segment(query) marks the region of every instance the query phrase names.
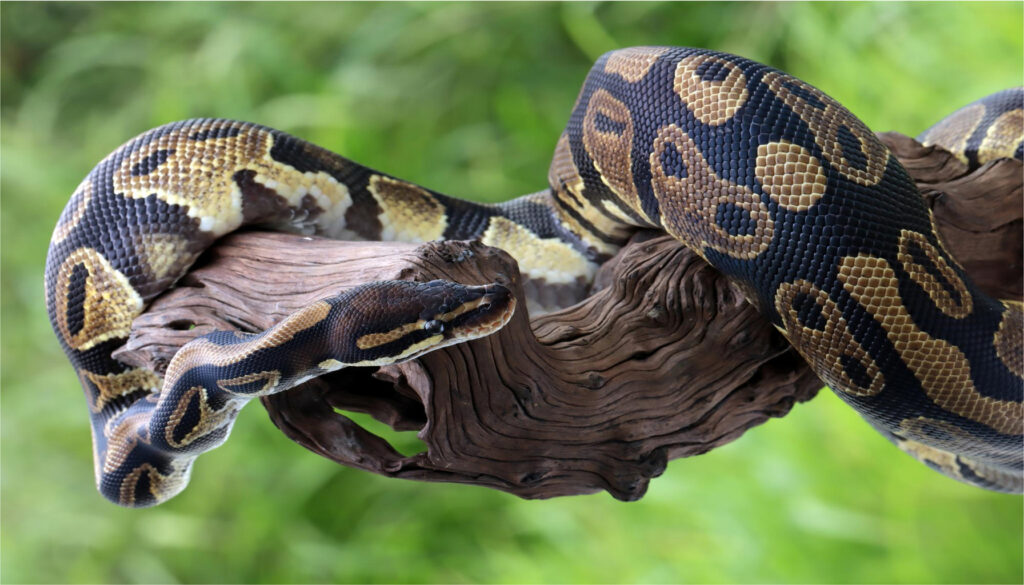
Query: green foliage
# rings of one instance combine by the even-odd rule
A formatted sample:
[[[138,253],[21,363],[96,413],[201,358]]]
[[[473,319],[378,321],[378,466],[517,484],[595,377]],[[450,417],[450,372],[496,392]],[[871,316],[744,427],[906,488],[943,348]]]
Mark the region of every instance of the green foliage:
[[[338,467],[297,447],[272,427],[258,405],[245,410],[228,445],[200,458],[189,490],[168,504],[148,511],[124,511],[104,502],[93,490],[90,439],[80,389],[46,322],[41,275],[49,236],[66,199],[91,166],[129,137],[170,120],[203,116],[240,118],[286,130],[369,165],[451,194],[490,202],[542,188],[550,153],[592,59],[607,49],[638,44],[693,45],[735,52],[780,67],[820,87],[847,105],[873,128],[915,134],[955,108],[990,92],[1022,83],[1022,4],[625,3],[621,4],[4,3],[2,12],[2,312],[2,579],[7,582],[540,582],[1021,582],[1023,500],[959,485],[903,456],[829,392],[706,456],[674,462],[641,502],[625,504],[603,495],[530,502],[480,488],[398,482]]]

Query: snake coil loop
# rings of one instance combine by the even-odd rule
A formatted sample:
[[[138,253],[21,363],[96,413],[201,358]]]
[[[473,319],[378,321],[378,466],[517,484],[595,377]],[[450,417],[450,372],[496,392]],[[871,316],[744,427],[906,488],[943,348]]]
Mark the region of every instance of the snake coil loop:
[[[639,228],[656,228],[669,233],[739,284],[838,395],[905,451],[949,476],[985,488],[1019,493],[1024,487],[1024,382],[1024,310],[1019,303],[992,299],[977,289],[938,238],[929,212],[907,173],[867,127],[834,99],[799,79],[741,57],[699,49],[639,46],[604,54],[589,73],[553,156],[547,190],[498,205],[479,205],[451,198],[375,171],[278,131],[249,123],[211,119],[189,120],[156,128],[123,145],[96,166],[73,194],[54,231],[46,264],[46,301],[52,325],[85,390],[92,426],[97,481],[104,496],[125,506],[153,505],[184,489],[194,458],[224,441],[240,408],[252,397],[277,392],[341,367],[394,363],[446,345],[490,334],[507,323],[516,300],[499,284],[474,287],[447,283],[376,282],[306,307],[260,335],[218,332],[196,339],[178,351],[164,375],[111,359],[150,300],[172,285],[217,238],[248,224],[335,237],[421,242],[436,239],[474,239],[506,250],[518,260],[535,308],[580,297],[600,265]],[[973,167],[1002,156],[1022,159],[1024,89],[1016,87],[967,105],[922,134],[922,143],[943,145]]]

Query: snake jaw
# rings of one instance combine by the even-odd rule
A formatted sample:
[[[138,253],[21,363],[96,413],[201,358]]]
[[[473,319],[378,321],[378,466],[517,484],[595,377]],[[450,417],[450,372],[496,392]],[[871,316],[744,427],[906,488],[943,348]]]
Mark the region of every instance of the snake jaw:
[[[516,298],[508,288],[499,284],[490,284],[477,287],[468,287],[474,294],[481,293],[479,298],[466,302],[460,307],[444,316],[451,315],[445,327],[446,344],[457,343],[488,336],[505,326],[514,314],[516,306]]]

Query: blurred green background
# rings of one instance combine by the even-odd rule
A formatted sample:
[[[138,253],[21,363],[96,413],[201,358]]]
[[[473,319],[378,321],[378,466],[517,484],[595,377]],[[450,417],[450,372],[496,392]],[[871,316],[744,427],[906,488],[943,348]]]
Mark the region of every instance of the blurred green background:
[[[1022,81],[1022,3],[804,4],[319,4],[57,4],[4,2],[0,7],[2,194],[2,578],[4,582],[920,582],[1022,582],[1022,499],[960,485],[920,466],[891,446],[829,392],[708,455],[674,462],[639,503],[620,503],[605,494],[532,503],[481,488],[399,482],[336,466],[296,446],[273,427],[259,405],[245,409],[229,443],[199,460],[190,489],[166,505],[150,510],[123,510],[103,501],[93,488],[90,441],[82,393],[47,324],[42,295],[42,267],[52,226],[73,189],[94,164],[128,138],[167,121],[203,115],[246,119],[288,131],[371,166],[453,195],[494,202],[543,187],[550,154],[591,61],[607,49],[640,44],[694,45],[734,52],[784,69],[828,91],[876,129],[916,134],[957,106]],[[416,449],[416,439],[392,433],[404,449]]]

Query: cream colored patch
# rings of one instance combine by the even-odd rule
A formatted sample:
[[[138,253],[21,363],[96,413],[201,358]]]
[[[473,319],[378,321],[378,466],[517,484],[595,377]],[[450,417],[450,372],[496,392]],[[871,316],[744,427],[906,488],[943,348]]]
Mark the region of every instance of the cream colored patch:
[[[616,51],[610,54],[604,65],[604,72],[611,74],[618,74],[629,83],[636,83],[645,77],[658,58],[668,51],[668,47],[633,47]]]
[[[344,233],[347,228],[345,215],[352,204],[349,188],[324,171],[299,173],[292,168],[277,163],[255,175],[254,181],[273,191],[285,199],[291,208],[298,209],[304,206],[303,199],[310,195],[320,212],[315,218],[314,223],[321,233],[331,237],[335,234]],[[300,221],[305,218],[294,218]]]
[[[330,371],[334,371],[345,367],[344,363],[332,358],[323,361],[318,364],[318,367],[323,370]]]
[[[162,382],[159,376],[147,369],[141,368],[135,368],[124,372],[99,375],[83,369],[79,370],[79,374],[88,380],[98,391],[97,395],[90,397],[90,410],[95,413],[99,412],[112,400],[116,398],[138,390],[146,390],[155,391],[160,389]],[[87,388],[90,386],[83,381],[83,386]]]
[[[838,276],[845,289],[884,329],[888,339],[906,365],[918,380],[925,393],[941,408],[990,427],[1001,433],[1017,435],[1024,433],[1024,419],[1021,415],[1021,406],[1018,402],[994,399],[980,394],[971,379],[969,360],[958,348],[942,339],[932,337],[918,327],[907,311],[899,294],[899,282],[895,273],[885,259],[862,254],[843,258],[839,267]]]
[[[93,191],[91,180],[86,178],[79,186],[69,201],[51,237],[51,245],[56,245],[63,241],[79,223],[84,215],[92,199]]]
[[[143,233],[135,235],[135,248],[142,262],[146,266],[147,275],[153,280],[160,280],[170,277],[176,277],[186,264],[191,263],[195,255],[189,252],[190,243],[188,239],[178,234]]]
[[[591,280],[596,272],[597,265],[589,261],[569,245],[555,238],[544,239],[537,236],[524,227],[503,217],[492,217],[488,227],[481,239],[482,244],[503,249],[516,259],[522,272],[529,278],[542,278],[551,283],[574,283],[577,277],[583,276],[587,281]]]
[[[446,209],[432,194],[421,187],[402,181],[375,174],[369,181],[368,189],[376,200],[381,210],[378,217],[382,227],[380,239],[384,241],[419,242],[431,241],[442,238],[447,225]]]
[[[262,349],[277,347],[291,340],[296,334],[322,322],[332,308],[326,301],[318,301],[293,313],[262,335],[253,337],[251,341],[229,345],[218,345],[204,337],[198,338],[186,344],[175,354],[168,366],[165,376],[165,384],[169,387],[173,387],[183,373],[196,366],[207,364],[220,367],[236,363]]]
[[[944,474],[948,476],[961,481],[965,481],[957,463],[957,456],[950,452],[932,447],[924,443],[912,440],[904,439],[900,439],[895,442],[901,450],[923,463],[930,462],[938,468]]]
[[[69,254],[58,270],[55,294],[56,318],[57,326],[66,343],[72,348],[83,351],[107,340],[127,337],[130,331],[132,320],[143,311],[143,300],[130,284],[126,276],[113,268],[106,258],[94,249],[82,247]],[[87,274],[83,299],[72,299],[70,292],[71,277],[77,265],[83,265]],[[68,318],[68,311],[70,302],[80,302],[79,306],[71,309],[83,312],[83,326],[75,333],[71,333]]]
[[[1024,110],[1014,109],[999,116],[989,127],[977,151],[978,160],[980,164],[1000,158],[1012,158],[1017,148],[1024,137]]]
[[[758,180],[762,185],[763,190],[784,209],[795,212],[807,211],[816,204],[825,193],[827,183],[827,179],[819,161],[806,148],[786,141],[764,143],[758,146],[755,172]]]
[[[624,224],[632,224],[636,222],[615,202],[608,200],[602,200],[601,203],[602,207],[610,214],[616,217]]]
[[[984,117],[986,108],[981,104],[974,104],[960,109],[948,116],[926,131],[920,139],[924,146],[938,145],[955,155],[962,162],[967,164],[968,160],[965,151],[968,140]]]
[[[429,350],[440,348],[452,344],[450,343],[443,345],[444,335],[435,335],[411,345],[398,355],[357,362],[351,365],[355,367],[374,367],[392,364],[414,357]]]
[[[218,380],[217,384],[222,391],[247,397],[256,396],[260,396],[271,393],[274,391],[281,379],[281,372],[274,369],[260,372],[248,374],[234,378],[222,380]],[[263,382],[263,386],[258,391],[249,391],[241,392],[235,388],[251,385],[253,382]]]
[[[704,54],[687,56],[678,63],[674,77],[673,89],[677,95],[699,121],[710,126],[718,126],[730,120],[747,101],[746,77],[737,65],[721,57]],[[722,76],[720,80],[707,80],[703,77],[707,74],[709,68],[718,72],[715,77]],[[725,71],[725,76],[719,75]]]

